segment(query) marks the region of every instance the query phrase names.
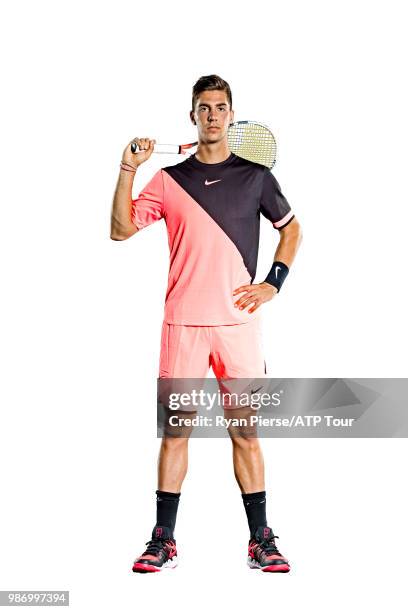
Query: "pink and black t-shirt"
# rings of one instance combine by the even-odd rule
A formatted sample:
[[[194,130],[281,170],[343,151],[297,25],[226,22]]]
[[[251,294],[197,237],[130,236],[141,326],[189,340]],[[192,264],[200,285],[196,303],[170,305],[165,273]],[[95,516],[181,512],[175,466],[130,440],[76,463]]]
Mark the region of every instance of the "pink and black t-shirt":
[[[268,168],[246,160],[232,153],[221,163],[207,164],[199,161],[193,156],[178,164],[160,169],[132,203],[132,222],[141,229],[164,217],[166,223],[170,253],[169,277],[164,310],[164,321],[172,324],[205,326],[241,324],[252,320],[258,316],[260,308],[250,315],[247,309],[241,311],[234,307],[234,302],[244,294],[233,296],[233,290],[243,285],[252,283],[256,273],[259,243],[260,223],[260,213],[270,220],[275,228],[282,229],[293,219],[294,215],[276,179]]]

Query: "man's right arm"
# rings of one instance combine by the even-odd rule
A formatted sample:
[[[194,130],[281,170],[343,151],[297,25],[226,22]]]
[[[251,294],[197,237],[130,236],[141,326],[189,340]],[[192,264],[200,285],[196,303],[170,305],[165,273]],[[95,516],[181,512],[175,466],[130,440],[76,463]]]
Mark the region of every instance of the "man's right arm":
[[[135,137],[127,146],[122,156],[122,162],[134,168],[134,171],[123,170],[121,167],[113,199],[111,215],[111,225],[110,238],[113,240],[126,240],[136,233],[138,229],[131,219],[132,199],[132,190],[134,178],[138,167],[149,158],[153,151],[155,142],[156,141],[145,138],[139,139]],[[139,152],[135,153],[131,153],[131,144],[134,142],[138,143]]]

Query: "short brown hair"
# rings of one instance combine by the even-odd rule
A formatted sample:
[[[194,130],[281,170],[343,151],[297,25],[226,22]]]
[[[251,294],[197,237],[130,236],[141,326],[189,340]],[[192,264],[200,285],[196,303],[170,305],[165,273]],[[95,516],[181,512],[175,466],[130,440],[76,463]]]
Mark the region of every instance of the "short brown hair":
[[[194,85],[192,92],[192,110],[194,111],[196,101],[202,91],[218,90],[226,92],[230,108],[232,108],[232,96],[230,86],[227,82],[217,75],[213,74],[213,75],[204,76],[200,77]]]

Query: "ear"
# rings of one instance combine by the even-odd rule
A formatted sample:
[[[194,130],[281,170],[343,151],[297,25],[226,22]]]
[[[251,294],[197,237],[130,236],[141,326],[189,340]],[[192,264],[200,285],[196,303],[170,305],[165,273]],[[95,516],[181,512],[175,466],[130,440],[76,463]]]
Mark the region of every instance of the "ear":
[[[231,125],[234,121],[234,112],[232,109],[230,112],[230,123]]]
[[[193,124],[196,125],[196,121],[195,120],[193,111],[190,111],[190,118]]]

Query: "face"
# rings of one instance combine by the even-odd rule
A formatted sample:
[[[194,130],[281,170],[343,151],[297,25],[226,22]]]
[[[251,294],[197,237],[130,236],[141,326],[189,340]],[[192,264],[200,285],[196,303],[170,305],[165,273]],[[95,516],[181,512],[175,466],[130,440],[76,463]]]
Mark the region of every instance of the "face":
[[[194,112],[190,111],[190,116],[193,123],[197,126],[199,142],[210,143],[219,142],[227,138],[227,133],[228,127],[233,121],[234,113],[230,108],[227,95],[225,91],[214,90],[214,91],[203,91],[196,100]]]

